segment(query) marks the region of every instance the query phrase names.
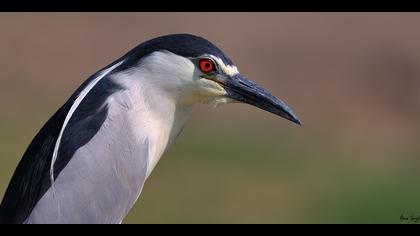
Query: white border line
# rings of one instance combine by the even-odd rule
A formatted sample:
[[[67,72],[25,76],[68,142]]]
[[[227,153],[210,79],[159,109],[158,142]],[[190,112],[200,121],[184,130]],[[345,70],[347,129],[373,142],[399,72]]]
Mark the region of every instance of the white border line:
[[[51,183],[53,186],[54,180],[54,165],[57,158],[59,148],[62,136],[65,129],[70,119],[75,111],[82,101],[97,83],[109,73],[124,62],[125,61],[121,61],[107,69],[97,77],[82,90],[72,105],[65,119],[61,130],[58,137],[57,141],[56,141],[53,154],[50,169],[50,177]]]

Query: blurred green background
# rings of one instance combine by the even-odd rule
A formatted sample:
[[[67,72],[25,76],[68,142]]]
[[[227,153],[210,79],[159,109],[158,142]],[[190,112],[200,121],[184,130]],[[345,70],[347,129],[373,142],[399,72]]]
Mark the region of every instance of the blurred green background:
[[[303,126],[299,127],[266,112],[243,104],[230,104],[213,109],[207,105],[198,105],[183,133],[161,160],[146,184],[140,200],[123,223],[400,223],[400,215],[420,214],[420,191],[418,183],[420,179],[420,46],[419,13],[0,13],[0,108],[0,196],[2,196],[17,164],[30,141],[44,123],[87,77],[143,41],[160,35],[172,33],[190,33],[203,36],[213,42],[232,58],[242,73],[266,87],[289,104],[302,120]]]

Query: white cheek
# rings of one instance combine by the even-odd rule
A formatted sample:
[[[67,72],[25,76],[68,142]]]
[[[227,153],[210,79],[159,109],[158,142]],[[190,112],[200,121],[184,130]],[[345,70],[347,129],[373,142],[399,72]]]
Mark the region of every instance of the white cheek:
[[[142,67],[146,69],[149,75],[149,82],[154,84],[160,88],[168,90],[172,92],[176,92],[178,90],[182,90],[183,86],[187,86],[194,80],[195,66],[190,60],[167,51],[159,51],[153,53],[145,59],[142,63]]]
[[[159,96],[164,96],[172,100],[177,104],[190,105],[199,102],[205,102],[217,100],[217,104],[228,102],[222,99],[227,93],[225,89],[218,83],[210,80],[201,78],[202,74],[190,60],[167,51],[159,51],[151,54],[142,61],[137,69],[131,73],[130,78],[139,78],[148,81],[143,84],[143,88],[154,92],[152,94],[159,94]],[[232,70],[229,72],[233,73],[236,71],[236,67],[227,67],[223,65],[225,70]]]
[[[197,83],[201,94],[214,97],[218,96],[222,96],[227,94],[226,90],[218,83],[207,79],[200,79]]]

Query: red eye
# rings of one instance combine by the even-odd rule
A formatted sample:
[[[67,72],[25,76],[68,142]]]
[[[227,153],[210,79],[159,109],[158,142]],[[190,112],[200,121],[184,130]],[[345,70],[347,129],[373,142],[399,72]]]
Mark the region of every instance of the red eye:
[[[199,65],[202,72],[207,73],[214,71],[215,71],[215,66],[214,62],[210,59],[203,59],[199,60]]]

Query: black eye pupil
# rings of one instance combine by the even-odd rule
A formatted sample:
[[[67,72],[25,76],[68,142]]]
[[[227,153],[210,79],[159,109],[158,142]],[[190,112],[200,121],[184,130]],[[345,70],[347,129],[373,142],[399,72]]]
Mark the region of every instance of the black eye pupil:
[[[210,66],[210,63],[206,63],[205,66],[207,68],[211,67]]]

